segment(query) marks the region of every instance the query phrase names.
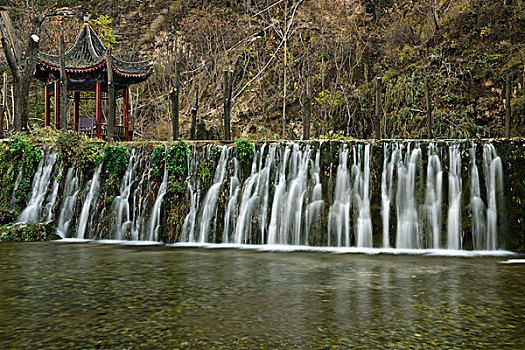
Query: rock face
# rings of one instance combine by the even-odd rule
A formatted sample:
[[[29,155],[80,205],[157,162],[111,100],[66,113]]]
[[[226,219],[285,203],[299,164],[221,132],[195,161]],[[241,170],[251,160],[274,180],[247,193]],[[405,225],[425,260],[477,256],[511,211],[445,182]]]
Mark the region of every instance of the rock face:
[[[524,170],[525,141],[520,139],[479,141],[463,140],[439,141],[401,140],[375,141],[369,140],[284,142],[223,143],[219,142],[127,143],[118,158],[105,156],[108,147],[95,146],[66,163],[60,153],[50,175],[46,173],[46,159],[53,158],[54,146],[47,147],[24,194],[18,193],[19,201],[27,205],[17,211],[27,214],[18,216],[19,221],[55,221],[60,237],[126,240],[152,240],[170,243],[213,243],[307,245],[323,247],[356,247],[424,249],[524,250],[524,234],[521,226],[525,217],[521,203],[525,197]],[[20,240],[48,239],[48,235],[16,226],[2,230],[15,230]],[[46,224],[41,228],[48,233],[52,226]]]

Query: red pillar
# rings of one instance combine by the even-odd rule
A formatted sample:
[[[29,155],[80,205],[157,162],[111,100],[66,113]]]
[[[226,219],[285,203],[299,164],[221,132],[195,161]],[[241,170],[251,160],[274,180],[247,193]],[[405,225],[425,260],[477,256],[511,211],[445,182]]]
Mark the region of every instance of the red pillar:
[[[56,130],[60,130],[60,86],[59,81],[55,81],[54,84],[54,96],[55,100],[54,117],[55,128]]]
[[[80,96],[80,92],[74,92],[74,129],[77,133],[79,130],[79,112]]]
[[[45,127],[51,126],[50,125],[50,89],[48,84],[45,84],[45,89],[44,93],[45,97],[45,103],[44,107],[45,111]]]
[[[124,137],[126,141],[130,141],[129,134],[129,88],[127,85],[124,89],[123,100],[123,119],[124,133]]]
[[[101,82],[96,82],[95,95],[96,93],[96,137],[101,139],[102,135],[102,89]]]

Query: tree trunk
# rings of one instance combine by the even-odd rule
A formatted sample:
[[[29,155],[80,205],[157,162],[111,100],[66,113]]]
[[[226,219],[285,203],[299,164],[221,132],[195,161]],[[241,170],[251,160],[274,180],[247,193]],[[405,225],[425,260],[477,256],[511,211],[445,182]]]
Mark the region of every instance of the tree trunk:
[[[310,122],[311,116],[312,94],[312,81],[311,76],[308,76],[307,80],[306,93],[306,98],[304,115],[303,128],[303,139],[307,141],[310,137]]]
[[[191,130],[190,128],[191,134],[191,139],[195,141],[196,133],[196,124],[197,116],[199,105],[199,85],[196,85],[195,103],[194,106],[191,111]]]
[[[506,96],[506,106],[505,127],[505,137],[508,138],[510,137],[510,131],[511,111],[511,79],[509,75],[506,80],[506,90],[505,88]]]
[[[33,78],[33,73],[36,68],[37,57],[39,45],[39,34],[44,17],[40,15],[32,15],[30,19],[31,21],[31,30],[25,54],[20,50],[20,42],[16,36],[9,16],[6,11],[0,11],[0,35],[4,54],[13,77],[13,83],[15,87],[13,96],[15,100],[14,107],[14,122],[16,131],[20,131],[27,128],[28,112],[28,103],[30,86]]]
[[[179,137],[179,101],[180,79],[180,65],[177,61],[175,69],[175,78],[174,87],[170,93],[171,101],[171,110],[173,129],[173,141],[177,141]]]
[[[66,131],[67,129],[68,104],[67,81],[65,61],[65,48],[64,39],[63,35],[59,35],[59,48],[60,70],[60,122],[60,126],[61,130]]]
[[[224,73],[224,83],[223,81],[224,87],[224,140],[231,140],[230,130],[231,114],[231,80],[230,73],[226,68],[223,73]]]
[[[112,51],[109,47],[106,52],[107,66],[107,78],[108,78],[107,82],[108,104],[107,127],[107,140],[109,141],[113,140],[114,135],[115,115],[115,93],[113,81],[112,58]]]
[[[381,78],[377,76],[376,81],[376,89],[375,110],[375,117],[376,131],[375,133],[376,139],[381,139],[381,114],[380,116],[381,110]]]
[[[426,102],[427,122],[427,136],[428,140],[433,138],[432,127],[432,113],[430,100],[429,96],[428,81],[428,79],[426,75],[424,78],[424,82],[425,98]]]

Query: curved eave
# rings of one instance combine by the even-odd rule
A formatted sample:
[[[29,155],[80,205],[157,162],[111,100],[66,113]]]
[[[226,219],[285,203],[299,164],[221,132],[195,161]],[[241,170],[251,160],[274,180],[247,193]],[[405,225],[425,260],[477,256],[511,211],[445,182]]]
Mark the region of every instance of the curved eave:
[[[112,63],[112,67],[115,73],[119,75],[124,77],[137,78],[146,78],[150,76],[154,71],[152,63],[149,64],[149,69],[143,72],[135,73],[126,72],[116,67],[116,65]],[[73,73],[84,73],[91,72],[100,68],[104,68],[107,63],[105,60],[93,66],[84,68],[66,68],[66,72]],[[37,63],[42,66],[45,70],[60,71],[60,68],[50,64],[40,59],[37,59]]]
[[[66,66],[66,72],[78,73],[89,72],[96,70],[106,64],[106,60],[101,62],[93,66],[82,68],[67,68]],[[61,69],[60,68],[50,64],[40,59],[37,59],[37,63],[42,65],[45,68],[49,70],[59,71]]]

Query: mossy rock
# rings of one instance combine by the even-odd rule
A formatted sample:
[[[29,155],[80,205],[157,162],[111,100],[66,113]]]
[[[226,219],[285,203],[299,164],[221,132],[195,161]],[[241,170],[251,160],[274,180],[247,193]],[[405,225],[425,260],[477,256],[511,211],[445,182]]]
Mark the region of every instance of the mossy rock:
[[[43,241],[58,240],[62,238],[55,233],[55,227],[50,223],[46,223],[38,224],[31,223],[27,224],[16,224],[9,226],[0,226],[0,242],[28,242]]]

